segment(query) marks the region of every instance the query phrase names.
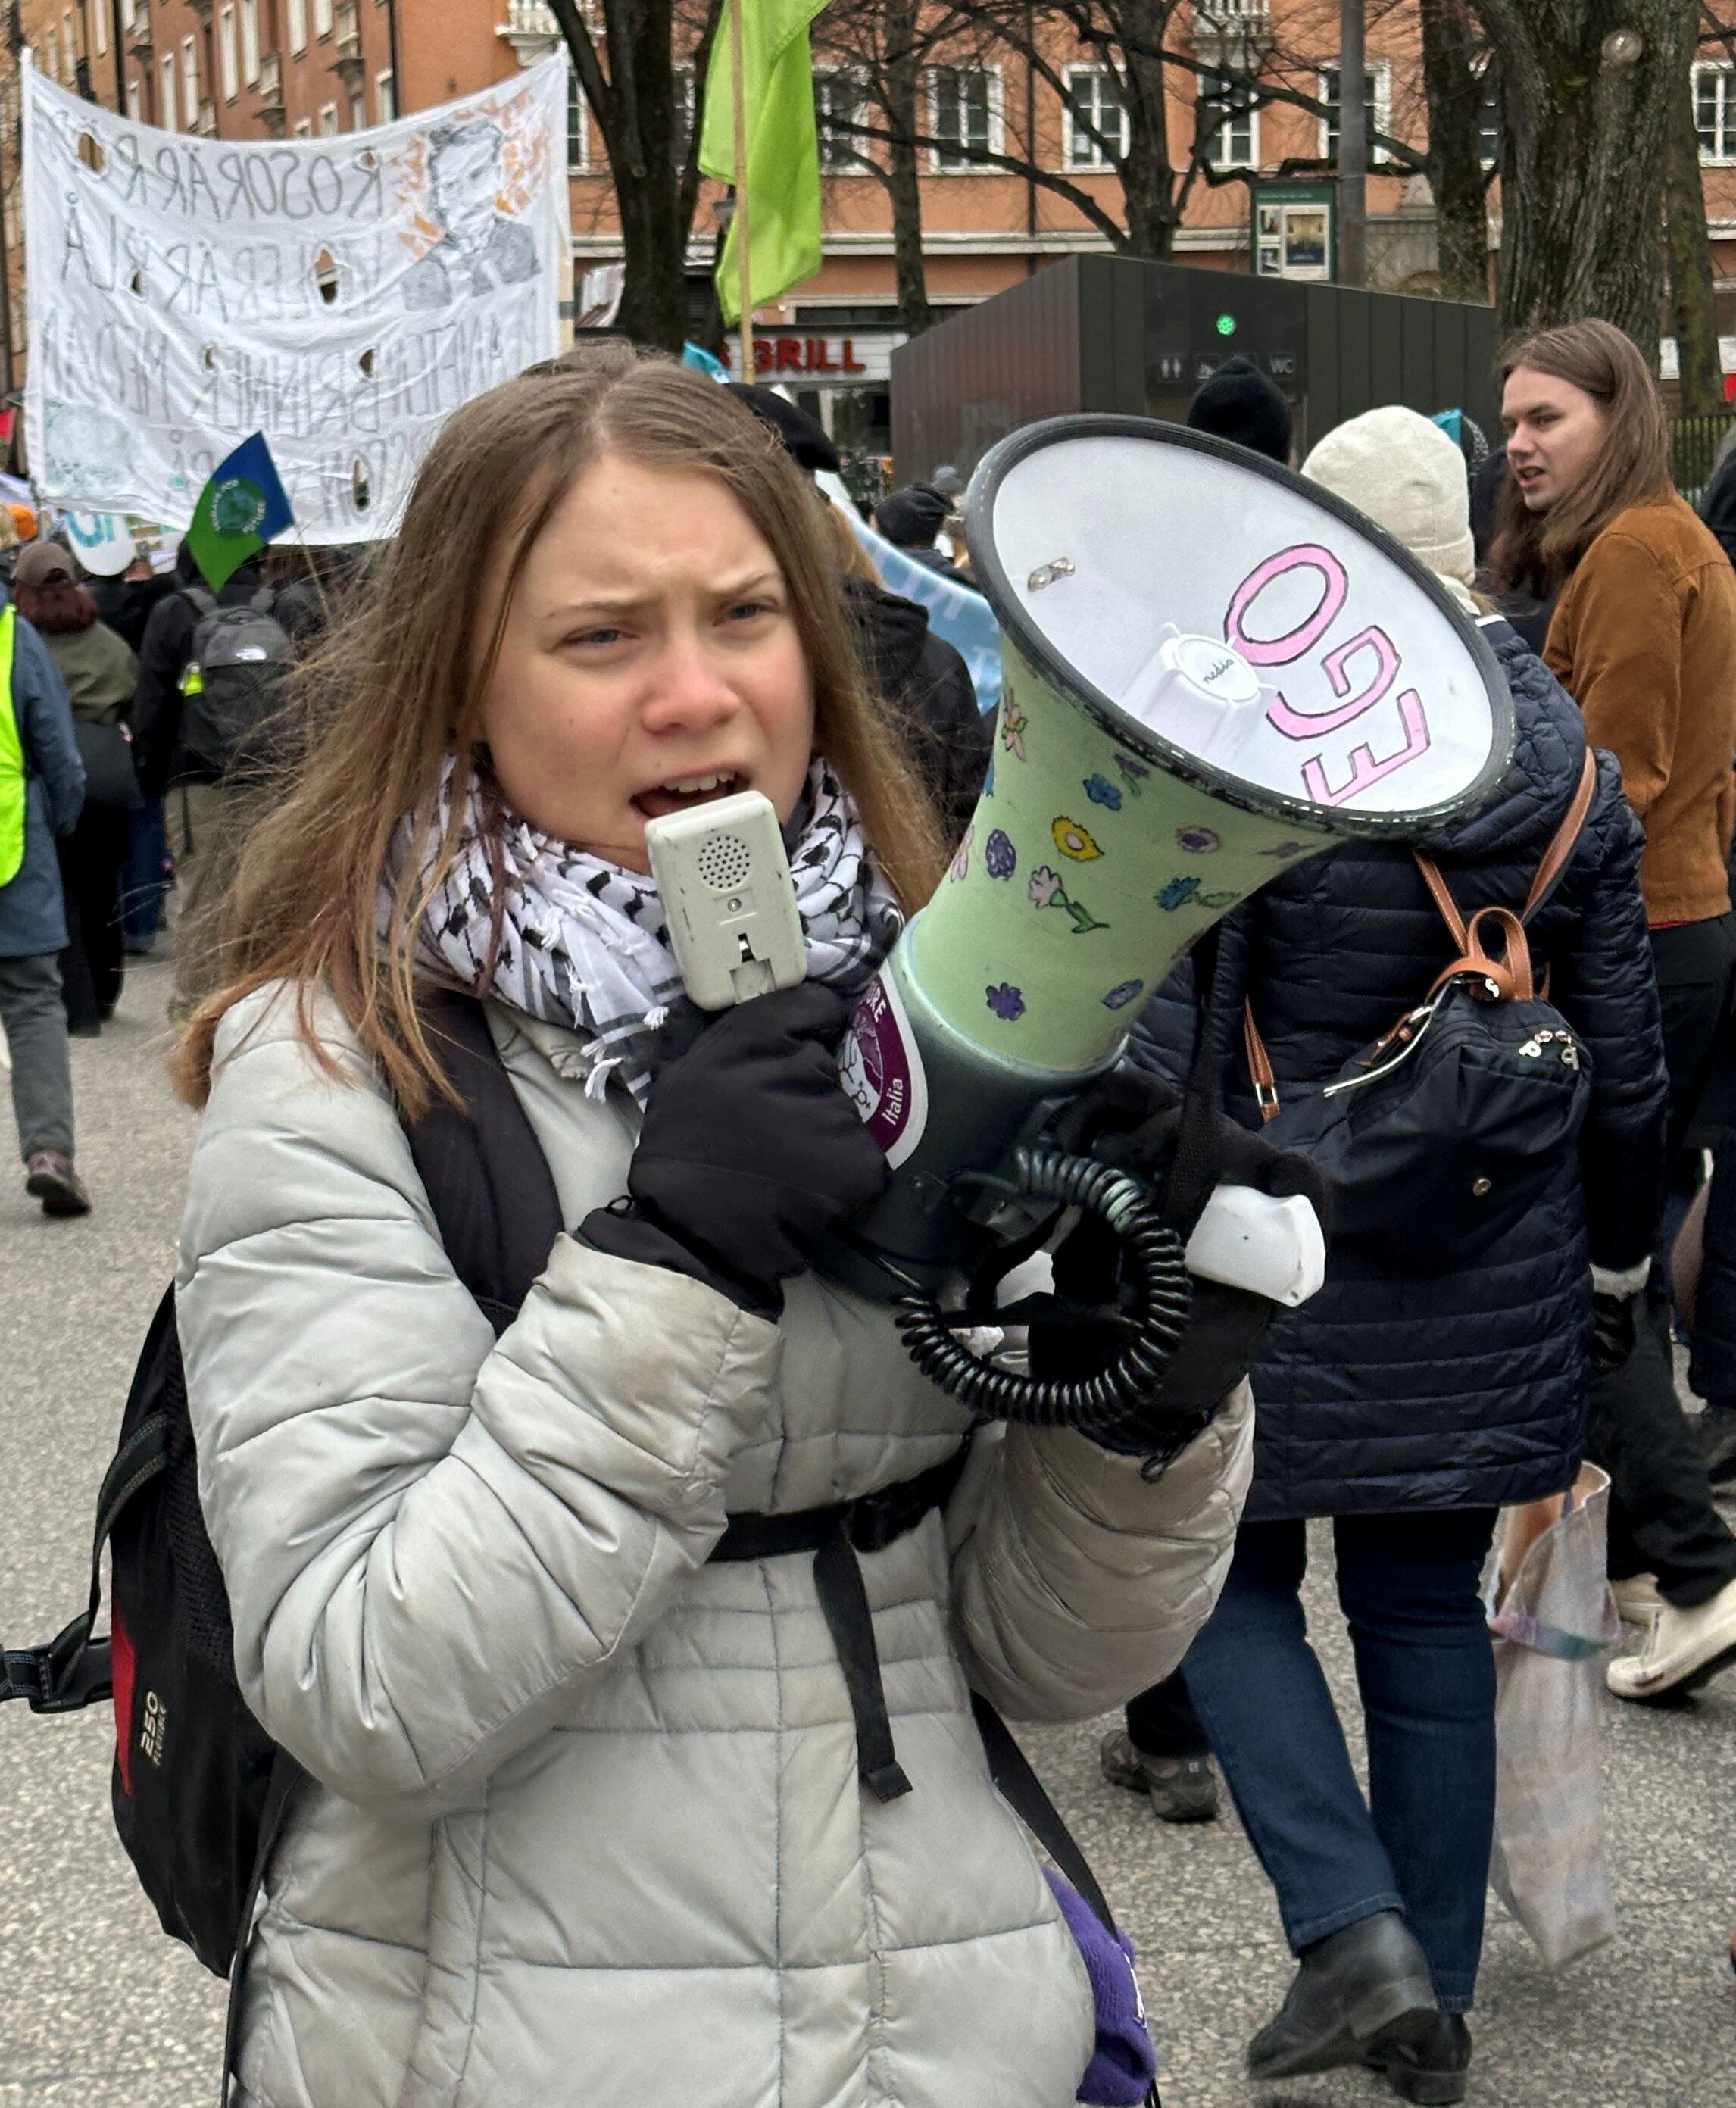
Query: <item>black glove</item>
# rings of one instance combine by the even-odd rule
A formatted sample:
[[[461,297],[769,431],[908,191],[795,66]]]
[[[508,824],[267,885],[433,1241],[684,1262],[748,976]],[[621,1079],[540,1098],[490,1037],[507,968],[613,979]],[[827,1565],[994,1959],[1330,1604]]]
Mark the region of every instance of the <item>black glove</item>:
[[[1590,1361],[1591,1377],[1594,1381],[1608,1376],[1623,1367],[1632,1355],[1637,1343],[1639,1314],[1643,1304],[1643,1295],[1621,1298],[1612,1295],[1593,1294],[1594,1321]]]
[[[710,1015],[681,1000],[657,1039],[645,1115],[628,1174],[628,1197],[587,1217],[578,1234],[598,1250],[701,1278],[757,1313],[775,1317],[781,1305],[780,1281],[806,1270],[829,1227],[876,1199],[888,1177],[884,1154],[839,1087],[836,1048],[853,1008],[849,998],[812,980]]]
[[[1093,1432],[1101,1446],[1125,1453],[1171,1455],[1208,1423],[1225,1396],[1244,1378],[1280,1305],[1252,1291],[1193,1277],[1191,1316],[1158,1389],[1121,1424]],[[1084,1377],[1109,1365],[1121,1348],[1123,1327],[1109,1312],[1121,1288],[1116,1238],[1105,1223],[1087,1216],[1061,1245],[1053,1261],[1055,1287],[1065,1315],[1030,1327],[1029,1351],[1032,1375]],[[1159,1074],[1124,1065],[1082,1092],[1057,1124],[1057,1145],[1125,1166],[1146,1179],[1161,1200],[1175,1154],[1183,1110],[1182,1092]],[[1281,1198],[1296,1193],[1308,1200],[1325,1227],[1328,1187],[1306,1156],[1279,1148],[1221,1115],[1214,1142],[1220,1182],[1243,1184]],[[1203,1202],[1173,1225],[1185,1241],[1191,1234]]]

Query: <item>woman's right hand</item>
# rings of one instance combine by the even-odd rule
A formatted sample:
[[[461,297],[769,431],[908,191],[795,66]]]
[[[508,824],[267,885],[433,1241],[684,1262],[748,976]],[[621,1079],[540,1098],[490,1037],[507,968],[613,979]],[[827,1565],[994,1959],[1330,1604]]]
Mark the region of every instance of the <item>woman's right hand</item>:
[[[812,980],[710,1015],[682,1000],[659,1034],[644,1121],[628,1173],[628,1198],[587,1218],[580,1233],[588,1243],[619,1256],[671,1264],[654,1254],[666,1239],[698,1264],[676,1267],[710,1281],[750,1309],[773,1315],[781,1305],[780,1281],[807,1269],[828,1229],[878,1198],[888,1175],[884,1155],[839,1086],[836,1050],[853,1007],[851,998]]]

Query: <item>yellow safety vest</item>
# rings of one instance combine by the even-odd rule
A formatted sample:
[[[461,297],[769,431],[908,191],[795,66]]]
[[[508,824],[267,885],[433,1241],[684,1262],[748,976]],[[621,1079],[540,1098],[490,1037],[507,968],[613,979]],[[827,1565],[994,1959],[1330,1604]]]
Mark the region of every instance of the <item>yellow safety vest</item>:
[[[17,874],[23,861],[25,843],[27,772],[16,700],[11,692],[16,611],[9,601],[0,613],[0,887],[10,882]]]

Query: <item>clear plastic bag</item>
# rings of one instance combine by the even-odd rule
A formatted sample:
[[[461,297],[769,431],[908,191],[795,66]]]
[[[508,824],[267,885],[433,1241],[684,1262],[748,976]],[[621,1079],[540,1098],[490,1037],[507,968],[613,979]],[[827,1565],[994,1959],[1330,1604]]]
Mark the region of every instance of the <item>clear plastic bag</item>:
[[[1496,1660],[1497,1795],[1490,1880],[1497,1894],[1527,1931],[1548,1966],[1559,1968],[1612,1938],[1616,1928],[1614,1901],[1604,1848],[1599,1723],[1599,1656],[1614,1642],[1619,1628],[1607,1583],[1608,1475],[1587,1462],[1568,1493],[1507,1511],[1501,1561],[1488,1598]]]

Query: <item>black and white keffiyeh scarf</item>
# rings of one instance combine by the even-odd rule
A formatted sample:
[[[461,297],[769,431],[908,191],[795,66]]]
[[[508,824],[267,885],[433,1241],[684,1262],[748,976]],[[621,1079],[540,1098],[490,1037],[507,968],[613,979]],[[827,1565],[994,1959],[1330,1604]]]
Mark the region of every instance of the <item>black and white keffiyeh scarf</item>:
[[[589,1034],[587,1094],[599,1097],[613,1073],[642,1105],[648,1088],[650,1041],[681,987],[655,881],[547,836],[484,793],[473,775],[464,790],[465,807],[456,858],[420,923],[417,957],[479,994],[492,994],[532,1017]],[[798,810],[785,831],[811,975],[849,994],[865,988],[898,934],[902,917],[866,841],[852,801],[825,761],[814,762]],[[423,867],[431,864],[450,820],[457,766],[448,759]],[[497,886],[503,894],[497,926]]]

